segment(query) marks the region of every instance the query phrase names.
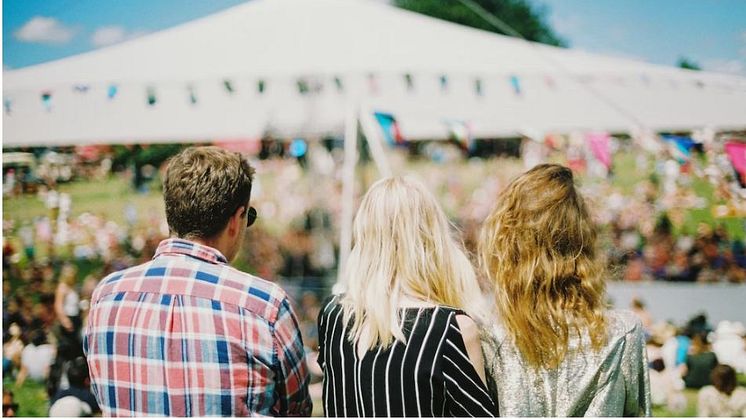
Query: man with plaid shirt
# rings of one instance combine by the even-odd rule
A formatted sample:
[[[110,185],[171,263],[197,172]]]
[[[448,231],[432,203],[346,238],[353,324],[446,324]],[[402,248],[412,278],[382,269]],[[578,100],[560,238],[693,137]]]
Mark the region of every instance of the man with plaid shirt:
[[[168,416],[244,416],[248,415],[309,416],[313,407],[308,392],[309,379],[299,327],[285,292],[276,285],[234,269],[227,264],[238,252],[246,230],[256,218],[256,212],[249,204],[253,170],[242,156],[214,147],[190,147],[174,157],[169,164],[164,183],[165,214],[173,237],[161,242],[151,262],[108,275],[94,291],[84,344],[90,369],[92,389],[105,416],[163,415]]]

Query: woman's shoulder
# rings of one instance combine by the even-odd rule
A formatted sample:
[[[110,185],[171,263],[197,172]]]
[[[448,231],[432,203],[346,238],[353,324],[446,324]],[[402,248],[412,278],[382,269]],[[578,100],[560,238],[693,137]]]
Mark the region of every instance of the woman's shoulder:
[[[319,318],[323,318],[329,314],[342,309],[341,300],[343,294],[332,294],[323,300],[321,304],[321,309],[319,313]]]
[[[612,309],[605,312],[605,318],[609,336],[614,337],[622,337],[628,335],[643,335],[643,328],[641,319],[633,312],[629,310]]]

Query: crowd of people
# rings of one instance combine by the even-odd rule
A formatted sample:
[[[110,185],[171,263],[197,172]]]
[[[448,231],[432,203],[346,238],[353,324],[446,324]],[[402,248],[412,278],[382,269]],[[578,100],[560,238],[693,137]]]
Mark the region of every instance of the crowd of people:
[[[110,273],[150,260],[159,242],[169,235],[164,216],[152,212],[142,215],[133,206],[123,206],[124,222],[119,225],[104,214],[74,211],[70,197],[51,188],[42,188],[37,192],[49,210],[49,215],[19,222],[4,214],[3,283],[3,377],[20,385],[27,379],[44,382],[51,402],[65,399],[64,407],[72,408],[69,397],[74,396],[84,404],[75,404],[83,413],[96,411],[95,401],[70,388],[86,390],[88,382],[79,380],[82,368],[79,352],[82,326],[96,282]],[[341,149],[312,145],[302,165],[295,159],[275,158],[255,161],[259,173],[252,198],[262,221],[247,232],[243,251],[235,263],[263,277],[280,283],[292,294],[304,341],[313,358],[319,340],[316,321],[321,310],[321,302],[336,278],[341,197]],[[608,244],[606,258],[613,278],[630,281],[653,280],[746,283],[746,255],[742,241],[730,237],[723,226],[702,224],[695,232],[681,231],[681,203],[694,207],[703,205],[701,198],[683,193],[686,180],[673,186],[678,201],[652,177],[628,196],[604,182],[589,182],[580,189],[588,195],[599,194],[609,197],[600,203],[591,201]],[[402,153],[393,155],[393,164],[399,171],[416,171],[436,196],[451,220],[459,227],[468,254],[477,254],[478,228],[490,212],[496,195],[523,169],[520,160],[461,159],[446,152],[430,151],[439,155],[435,164],[427,154],[413,160]],[[372,168],[363,169],[361,190],[373,180]],[[314,379],[320,382],[320,369]],[[310,391],[320,393],[319,386]]]
[[[708,417],[715,416],[727,416],[741,412],[742,407],[746,405],[746,390],[737,383],[737,374],[746,374],[746,330],[742,322],[721,321],[715,329],[708,321],[706,315],[700,314],[693,317],[684,324],[677,326],[669,322],[655,322],[647,310],[643,301],[636,299],[632,302],[631,310],[637,314],[645,328],[651,391],[651,399],[654,406],[664,407],[674,414],[683,414],[687,407],[687,400],[684,394],[684,389],[696,390],[698,394],[696,407],[698,416]]]

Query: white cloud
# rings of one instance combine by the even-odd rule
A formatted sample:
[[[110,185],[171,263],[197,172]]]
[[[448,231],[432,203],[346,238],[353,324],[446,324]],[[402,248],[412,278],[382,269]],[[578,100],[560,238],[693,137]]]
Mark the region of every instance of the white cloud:
[[[70,41],[74,36],[76,32],[74,28],[66,26],[61,22],[54,18],[41,16],[35,16],[14,33],[15,38],[23,42],[50,44],[64,44]]]
[[[125,39],[126,33],[123,27],[119,26],[106,26],[97,29],[92,35],[91,40],[94,46],[99,47],[114,44],[120,42]]]
[[[744,60],[734,59],[724,60],[726,59],[713,59],[702,62],[703,69],[709,71],[724,73],[739,75],[746,75],[746,63]]]
[[[147,31],[141,30],[136,30],[128,33],[125,28],[115,25],[110,26],[104,26],[96,29],[91,37],[91,43],[96,47],[101,47],[118,43],[127,40],[134,39],[147,33]]]

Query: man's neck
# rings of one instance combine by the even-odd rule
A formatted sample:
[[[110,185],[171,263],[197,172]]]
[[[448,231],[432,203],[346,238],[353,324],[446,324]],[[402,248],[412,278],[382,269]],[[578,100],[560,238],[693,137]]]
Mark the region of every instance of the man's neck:
[[[212,239],[194,238],[181,238],[181,239],[190,241],[203,246],[207,246],[217,250],[224,256],[228,259],[229,247],[228,243],[221,236]]]

